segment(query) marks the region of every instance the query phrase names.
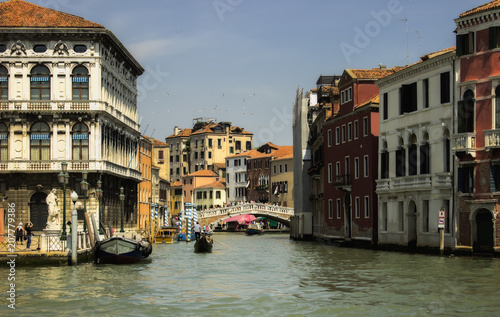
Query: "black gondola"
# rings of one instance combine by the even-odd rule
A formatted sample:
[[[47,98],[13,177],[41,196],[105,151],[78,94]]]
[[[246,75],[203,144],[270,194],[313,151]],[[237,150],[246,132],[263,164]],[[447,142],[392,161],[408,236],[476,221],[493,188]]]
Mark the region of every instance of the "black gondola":
[[[114,236],[97,242],[94,248],[94,262],[97,263],[123,264],[136,263],[148,257],[152,252],[152,246],[150,243],[143,241],[137,241],[118,236]]]
[[[209,234],[202,233],[200,237],[196,242],[194,246],[194,252],[199,253],[212,252],[213,245],[213,241]]]

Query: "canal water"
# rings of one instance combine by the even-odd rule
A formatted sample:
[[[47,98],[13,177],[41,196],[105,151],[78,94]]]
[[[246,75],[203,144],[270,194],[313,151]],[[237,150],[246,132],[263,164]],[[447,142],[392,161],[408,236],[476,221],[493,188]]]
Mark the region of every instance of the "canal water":
[[[11,311],[7,306],[7,267],[0,267],[2,299],[0,316],[245,316],[500,316],[500,259],[481,257],[446,257],[344,248],[323,245],[310,242],[295,242],[284,234],[265,234],[261,236],[246,236],[242,234],[216,233],[213,254],[197,254],[193,252],[194,243],[181,242],[171,245],[155,245],[150,262],[125,266],[81,264],[76,267],[16,267],[16,311]]]

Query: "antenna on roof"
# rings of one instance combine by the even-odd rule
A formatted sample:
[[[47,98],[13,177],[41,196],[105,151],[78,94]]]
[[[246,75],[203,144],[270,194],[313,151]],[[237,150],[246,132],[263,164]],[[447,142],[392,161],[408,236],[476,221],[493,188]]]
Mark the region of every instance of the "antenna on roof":
[[[408,33],[408,20],[406,17],[403,19],[397,20],[400,21],[404,21],[406,24],[406,30],[407,46],[407,64],[406,66],[410,65],[409,64],[409,45],[408,40],[409,42]]]

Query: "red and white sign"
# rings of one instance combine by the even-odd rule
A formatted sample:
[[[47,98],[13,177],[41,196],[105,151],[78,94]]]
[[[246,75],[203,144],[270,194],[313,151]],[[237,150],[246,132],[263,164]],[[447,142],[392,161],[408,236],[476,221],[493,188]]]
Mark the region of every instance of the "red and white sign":
[[[445,227],[445,212],[444,210],[440,210],[438,213],[438,229],[444,229]]]

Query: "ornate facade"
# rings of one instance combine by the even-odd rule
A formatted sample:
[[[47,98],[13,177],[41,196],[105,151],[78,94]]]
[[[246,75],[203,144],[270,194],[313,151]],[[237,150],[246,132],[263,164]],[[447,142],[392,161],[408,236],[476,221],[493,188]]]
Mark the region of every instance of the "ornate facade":
[[[61,170],[61,163],[68,162],[69,183],[66,187],[66,220],[71,216],[72,203],[69,197],[74,189],[86,203],[88,211],[98,211],[97,181],[101,181],[103,190],[100,220],[107,225],[111,223],[115,228],[120,225],[121,203],[119,199],[120,188],[124,187],[125,194],[124,209],[125,227],[135,226],[137,212],[137,185],[141,180],[141,174],[138,170],[137,147],[140,134],[137,119],[137,79],[144,71],[142,67],[111,32],[100,25],[76,16],[37,6],[21,0],[0,2],[0,191],[10,203],[15,203],[17,222],[33,221],[36,230],[44,229],[48,210],[44,199],[53,188],[57,189],[61,214],[63,210],[64,193],[57,177]],[[88,173],[89,189],[85,195],[80,186],[83,171]],[[38,19],[31,19],[35,11]]]

